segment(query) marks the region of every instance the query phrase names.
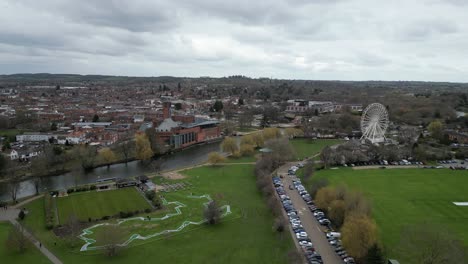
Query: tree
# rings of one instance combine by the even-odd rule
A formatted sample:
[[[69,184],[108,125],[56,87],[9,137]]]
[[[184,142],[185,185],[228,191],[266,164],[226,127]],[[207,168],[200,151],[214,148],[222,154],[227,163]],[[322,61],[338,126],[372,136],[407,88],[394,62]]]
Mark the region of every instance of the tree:
[[[99,117],[96,113],[93,117],[92,122],[99,122]]]
[[[107,164],[107,168],[109,168],[111,163],[116,161],[117,159],[117,157],[115,153],[109,148],[104,148],[99,152],[99,156],[103,161],[103,162]]]
[[[263,135],[264,141],[266,141],[279,138],[281,137],[281,131],[277,128],[265,128],[263,131]]]
[[[93,168],[97,153],[95,147],[85,145],[81,145],[74,148],[74,152],[75,156],[80,162],[81,166],[84,170],[88,170]]]
[[[325,187],[320,189],[319,189],[315,197],[315,202],[318,208],[319,208],[325,211],[328,211],[333,201],[336,200],[336,192],[334,188],[332,187]]]
[[[220,221],[221,217],[221,212],[219,207],[218,206],[216,201],[215,200],[211,200],[205,208],[204,211],[204,217],[208,224],[212,225],[216,224]]]
[[[304,166],[303,174],[303,178],[304,182],[306,182],[312,177],[314,170],[314,161],[312,160],[308,160]]]
[[[13,173],[13,175],[8,184],[8,191],[13,202],[16,203],[17,198],[17,194],[19,190],[20,182],[19,176],[17,176],[15,172],[11,172]]]
[[[24,220],[25,216],[26,216],[25,212],[23,210],[19,210],[21,211],[18,213],[18,219],[20,220]]]
[[[250,156],[254,154],[255,152],[254,146],[249,144],[241,144],[240,151],[241,155],[244,156]]]
[[[364,215],[357,214],[353,214],[346,217],[345,221],[341,230],[343,247],[347,250],[350,255],[358,259],[365,257],[368,251],[377,241],[377,228],[375,223],[368,216]]]
[[[354,191],[352,192],[346,192],[344,200],[345,202],[347,215],[348,214],[352,213],[364,215],[371,216],[371,212],[372,210],[371,205],[361,192]]]
[[[443,131],[443,127],[442,123],[438,120],[434,120],[436,121],[433,121],[429,124],[428,129],[431,134],[432,137],[438,140],[442,139]]]
[[[126,165],[128,163],[128,159],[132,156],[135,150],[135,142],[129,139],[126,140],[118,144],[117,147],[118,150],[124,157]]]
[[[425,264],[460,263],[467,263],[467,252],[462,242],[457,237],[457,236],[442,226],[426,223],[412,225],[403,227],[402,230],[399,243],[396,250],[402,255],[409,257],[416,263]]]
[[[148,160],[152,158],[154,154],[152,150],[150,141],[149,141],[147,136],[144,134],[137,134],[135,136],[136,154],[136,158],[140,160]]]
[[[381,247],[376,244],[374,244],[374,245],[370,247],[365,258],[364,264],[384,264],[386,263],[384,255],[382,251]]]
[[[322,150],[320,154],[320,157],[322,161],[325,165],[327,167],[333,164],[334,163],[334,159],[333,150],[329,147],[331,146],[327,146],[323,149]]]
[[[340,227],[342,226],[345,218],[346,210],[345,202],[342,200],[334,200],[330,205],[330,209],[328,213],[330,219],[335,226]]]
[[[221,130],[224,132],[224,135],[232,135],[236,128],[236,124],[232,121],[227,120],[225,121],[220,123]]]
[[[65,224],[66,230],[68,231],[66,234],[66,240],[68,244],[72,248],[76,246],[79,241],[78,236],[81,232],[81,226],[79,221],[76,215],[72,213],[68,217]]]
[[[58,128],[56,123],[54,121],[51,125],[50,130],[52,131],[56,131]]]
[[[240,99],[239,97],[238,102],[239,107],[240,105],[244,105],[244,101],[241,97]]]
[[[208,156],[208,162],[213,165],[218,165],[216,164],[223,163],[225,161],[225,157],[220,154],[221,153],[215,152],[210,152]]]
[[[238,118],[239,126],[241,128],[250,127],[252,122],[253,122],[254,118],[254,116],[252,112],[248,111],[244,111],[244,112],[240,114]]]
[[[229,137],[225,137],[221,145],[223,152],[225,152],[233,154],[234,152],[238,151],[238,146],[234,138]]]
[[[297,137],[304,136],[304,132],[300,129],[296,128],[287,128],[286,127],[285,132],[288,138],[292,138]]]
[[[12,251],[16,251],[20,253],[22,253],[26,250],[27,246],[27,238],[25,235],[25,231],[23,226],[17,223],[15,223],[10,229],[8,233],[8,236],[6,242],[6,247]]]
[[[259,147],[259,148],[264,146],[264,140],[263,133],[255,133],[251,134],[251,135],[254,141],[256,146]]]
[[[223,108],[223,105],[222,101],[217,100],[217,102],[216,100],[213,106],[213,110],[216,112],[221,112]]]
[[[315,198],[317,193],[320,189],[325,187],[329,185],[329,183],[327,179],[325,178],[320,178],[320,179],[312,181],[312,182],[309,189],[309,193],[314,200]]]
[[[182,104],[180,103],[176,103],[174,104],[175,110],[181,110],[182,108]]]
[[[124,245],[120,244],[119,243],[125,235],[123,231],[119,226],[115,225],[106,225],[102,226],[100,231],[97,235],[97,240],[100,244],[104,245],[104,254],[107,256],[112,257],[117,255],[120,249],[123,249]]]
[[[251,145],[255,146],[256,144],[255,139],[254,141],[253,135],[246,135],[242,137],[241,140],[240,144],[242,145],[245,144],[247,145]]]
[[[274,167],[276,168],[283,163],[287,161],[294,160],[296,157],[296,153],[294,149],[290,143],[286,138],[277,138],[279,139],[275,139],[267,141],[266,146],[268,148],[272,150],[269,154],[272,160]]]

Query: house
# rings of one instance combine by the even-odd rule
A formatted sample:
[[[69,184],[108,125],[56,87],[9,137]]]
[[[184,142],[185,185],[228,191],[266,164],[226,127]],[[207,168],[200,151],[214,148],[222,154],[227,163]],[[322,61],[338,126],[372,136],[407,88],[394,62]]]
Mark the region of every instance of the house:
[[[21,142],[48,142],[50,138],[56,138],[57,136],[52,134],[48,134],[36,132],[25,132],[25,133],[20,135],[16,135],[16,141]]]

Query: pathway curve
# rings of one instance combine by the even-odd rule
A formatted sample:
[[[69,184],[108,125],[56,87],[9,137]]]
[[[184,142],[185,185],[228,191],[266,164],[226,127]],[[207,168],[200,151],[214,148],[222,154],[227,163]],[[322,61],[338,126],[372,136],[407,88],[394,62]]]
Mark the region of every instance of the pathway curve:
[[[41,195],[37,195],[22,201],[19,203],[11,207],[16,208],[20,208],[24,205],[30,202],[40,198],[43,197],[44,194],[39,194]]]

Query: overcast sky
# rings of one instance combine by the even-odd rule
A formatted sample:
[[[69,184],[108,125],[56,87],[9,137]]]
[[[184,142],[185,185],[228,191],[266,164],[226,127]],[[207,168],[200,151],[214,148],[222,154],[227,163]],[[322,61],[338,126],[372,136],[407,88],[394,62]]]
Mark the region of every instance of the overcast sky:
[[[266,77],[296,79],[374,80],[408,80],[468,82],[468,0],[234,0],[171,0],[164,1],[144,0],[111,1],[101,0],[0,0],[0,74],[49,72],[56,73],[101,74],[139,76],[225,76],[241,74],[253,77]]]

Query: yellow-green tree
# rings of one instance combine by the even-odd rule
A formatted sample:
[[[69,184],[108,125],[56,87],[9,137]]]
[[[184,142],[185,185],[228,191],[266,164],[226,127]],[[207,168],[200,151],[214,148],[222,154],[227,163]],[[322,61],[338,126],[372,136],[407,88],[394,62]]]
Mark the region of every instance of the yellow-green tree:
[[[110,165],[110,163],[117,161],[117,157],[115,153],[109,148],[104,148],[99,152],[99,156],[100,158],[103,162],[108,164],[108,169]]]
[[[281,137],[281,131],[277,128],[265,128],[263,131],[264,142],[265,141],[266,141],[279,138]]]
[[[239,144],[243,145],[244,144],[251,145],[255,146],[256,145],[255,141],[253,137],[253,135],[249,134],[251,135],[246,135],[241,138],[241,143]]]
[[[366,256],[368,249],[374,245],[377,241],[377,228],[375,222],[366,215],[358,214],[351,214],[345,218],[345,221],[341,230],[343,247],[347,250],[348,254],[356,258],[360,259]]]
[[[251,135],[255,143],[255,146],[258,147],[263,147],[264,145],[264,140],[263,133],[255,133],[251,134]]]
[[[215,152],[210,152],[208,156],[208,162],[212,165],[216,165],[225,161],[225,157],[220,154],[221,153]]]
[[[436,120],[434,121],[433,121],[429,124],[428,129],[431,134],[432,137],[439,140],[442,138],[443,132],[443,125],[440,120]]]
[[[227,153],[231,153],[232,154],[239,150],[238,146],[236,142],[233,138],[229,137],[225,137],[221,145],[222,150]]]
[[[328,211],[331,204],[335,199],[336,201],[336,190],[332,187],[326,187],[319,189],[315,197],[316,206],[325,211]]]
[[[288,137],[288,138],[292,138],[297,137],[304,136],[304,132],[300,129],[296,128],[287,128],[286,127],[285,132]]]
[[[240,151],[241,155],[244,156],[250,156],[254,154],[255,152],[254,146],[250,144],[241,144]]]
[[[151,144],[146,134],[136,134],[135,136],[136,154],[136,158],[140,160],[148,160],[152,158],[154,154],[151,148]]]
[[[334,200],[330,205],[330,209],[328,213],[330,219],[336,226],[340,227],[343,225],[346,213],[346,209],[345,202],[342,200]]]

